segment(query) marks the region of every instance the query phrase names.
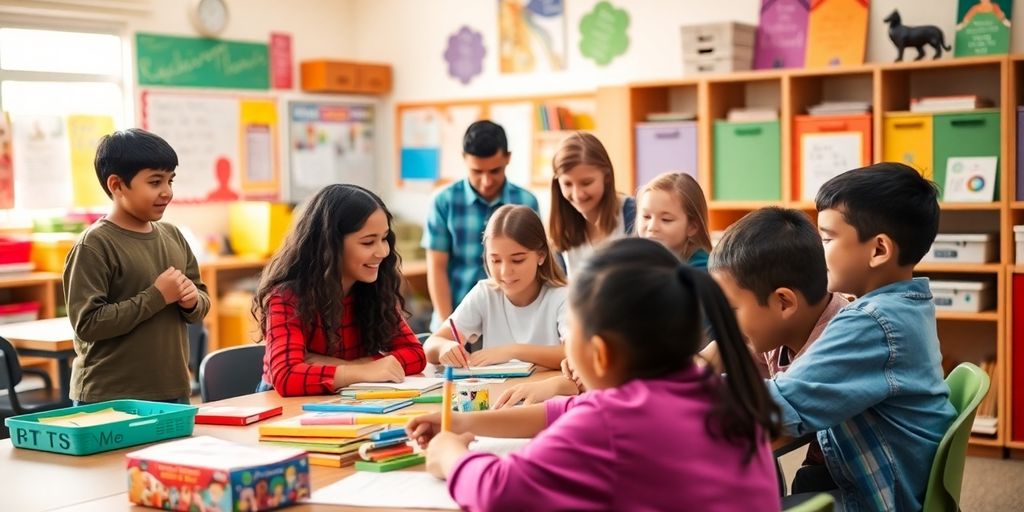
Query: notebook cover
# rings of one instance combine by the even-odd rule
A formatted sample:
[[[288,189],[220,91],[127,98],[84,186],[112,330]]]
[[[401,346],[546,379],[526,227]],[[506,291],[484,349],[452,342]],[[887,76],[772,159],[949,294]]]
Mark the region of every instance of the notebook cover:
[[[207,424],[241,426],[247,425],[282,414],[283,406],[271,407],[243,407],[221,406],[207,406],[200,408],[195,417],[195,424]]]
[[[340,397],[328,401],[303,404],[302,408],[306,411],[325,412],[351,412],[364,413],[385,414],[414,404],[410,399],[380,399],[362,400],[344,397]]]

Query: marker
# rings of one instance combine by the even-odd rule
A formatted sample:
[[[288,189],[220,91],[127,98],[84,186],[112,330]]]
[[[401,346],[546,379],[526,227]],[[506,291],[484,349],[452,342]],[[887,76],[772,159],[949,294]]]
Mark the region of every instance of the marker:
[[[442,403],[443,399],[442,395],[423,395],[412,398],[411,401],[414,403]]]
[[[444,432],[450,432],[452,419],[452,396],[455,392],[454,387],[454,373],[452,367],[446,365],[444,373],[445,380],[443,385],[442,406],[441,429]]]

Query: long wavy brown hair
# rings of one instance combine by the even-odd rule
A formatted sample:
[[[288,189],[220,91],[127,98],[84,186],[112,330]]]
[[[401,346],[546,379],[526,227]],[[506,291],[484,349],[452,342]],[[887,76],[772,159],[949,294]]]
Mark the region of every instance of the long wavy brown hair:
[[[599,213],[596,224],[603,233],[610,234],[615,230],[621,205],[615,186],[614,172],[610,158],[604,146],[596,136],[586,132],[576,132],[562,141],[552,160],[553,175],[551,185],[551,207],[548,224],[552,245],[556,251],[566,251],[583,244],[587,241],[587,221],[563,195],[557,178],[581,165],[590,165],[602,171],[604,179],[604,193],[597,206]]]
[[[363,228],[370,215],[379,209],[385,212],[390,229],[393,218],[381,199],[371,191],[355,185],[333,184],[323,188],[308,202],[296,224],[264,270],[253,304],[252,313],[261,327],[261,341],[269,328],[266,312],[271,295],[289,291],[294,301],[300,324],[308,340],[318,328],[326,334],[330,354],[340,345],[340,330],[343,311],[342,300],[346,291],[342,289],[341,273],[344,237]],[[352,289],[354,315],[367,355],[391,350],[390,342],[400,327],[405,313],[405,303],[400,291],[402,276],[400,270],[401,258],[395,250],[395,234],[389,231],[386,239],[390,249],[388,256],[380,263],[377,280],[372,283],[355,282]]]

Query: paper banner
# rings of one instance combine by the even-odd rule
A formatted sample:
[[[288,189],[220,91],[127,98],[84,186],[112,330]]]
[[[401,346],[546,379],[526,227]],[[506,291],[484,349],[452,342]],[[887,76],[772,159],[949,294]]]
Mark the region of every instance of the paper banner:
[[[67,122],[70,150],[71,179],[72,191],[72,204],[76,207],[86,207],[107,206],[110,202],[97,178],[94,162],[96,151],[100,138],[113,132],[115,128],[113,118],[108,116],[82,115],[68,115]]]
[[[58,116],[16,116],[13,121],[13,161],[16,175],[15,186],[16,207],[29,209],[66,208],[71,204],[71,193],[69,148],[67,129],[64,119]]]

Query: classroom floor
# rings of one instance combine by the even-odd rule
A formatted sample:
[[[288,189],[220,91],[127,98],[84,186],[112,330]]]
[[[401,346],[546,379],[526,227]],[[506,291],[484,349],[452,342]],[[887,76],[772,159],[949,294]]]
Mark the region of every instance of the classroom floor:
[[[961,501],[961,509],[965,512],[975,512],[1017,510],[1024,510],[1024,460],[1004,460],[981,457],[968,457],[966,462]],[[792,478],[804,457],[804,450],[797,450],[781,458],[781,464],[788,479]]]

